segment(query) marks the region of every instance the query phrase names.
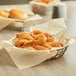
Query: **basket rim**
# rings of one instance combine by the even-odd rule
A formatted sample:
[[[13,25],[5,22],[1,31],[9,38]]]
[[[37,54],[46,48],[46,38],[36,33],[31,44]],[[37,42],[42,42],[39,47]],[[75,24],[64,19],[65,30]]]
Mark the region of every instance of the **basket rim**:
[[[68,47],[68,44],[67,46],[56,48],[50,49],[52,50],[56,50],[57,51],[62,50]]]

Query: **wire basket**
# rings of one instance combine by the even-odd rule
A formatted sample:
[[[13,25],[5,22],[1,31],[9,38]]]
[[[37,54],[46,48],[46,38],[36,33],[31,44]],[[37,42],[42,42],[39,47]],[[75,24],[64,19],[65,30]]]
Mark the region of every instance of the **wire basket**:
[[[51,60],[57,59],[58,58],[62,56],[62,54],[63,56],[66,50],[67,50],[68,46],[65,47],[61,49],[55,50],[57,51],[56,55],[51,58]]]

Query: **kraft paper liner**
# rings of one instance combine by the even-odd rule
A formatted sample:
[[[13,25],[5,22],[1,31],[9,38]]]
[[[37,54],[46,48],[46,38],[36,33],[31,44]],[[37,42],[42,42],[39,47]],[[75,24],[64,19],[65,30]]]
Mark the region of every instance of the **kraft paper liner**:
[[[67,31],[66,25],[63,24],[65,24],[63,19],[53,19],[55,20],[51,20],[43,24],[41,25],[43,26],[40,25],[32,27],[31,26],[32,30],[39,30],[50,33],[51,34],[54,36],[56,36],[57,38],[58,39],[60,39],[61,38],[62,40],[61,41],[65,44],[64,47],[54,48],[53,48],[49,50],[30,50],[26,49],[18,48],[13,45],[14,41],[14,38],[11,39],[6,41],[1,41],[1,46],[5,48],[11,58],[17,67],[21,69],[24,68],[28,68],[39,64],[46,60],[51,58],[52,57],[56,55],[58,50],[61,49],[65,48],[65,47],[70,45],[75,42],[76,42],[76,38],[70,38],[66,36],[65,35],[66,29]],[[57,36],[58,32],[59,34],[59,36],[58,37]],[[63,35],[63,38],[61,36]],[[58,38],[59,37],[60,37],[60,38]]]
[[[15,19],[3,18],[2,16],[0,19],[0,30],[4,28],[10,24],[11,23],[15,21]]]

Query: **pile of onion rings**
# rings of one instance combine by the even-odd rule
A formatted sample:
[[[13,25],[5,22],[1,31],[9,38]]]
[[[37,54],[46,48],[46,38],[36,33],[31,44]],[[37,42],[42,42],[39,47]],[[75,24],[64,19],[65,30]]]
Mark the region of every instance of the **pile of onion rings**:
[[[61,43],[56,41],[54,37],[48,33],[47,32],[43,32],[39,30],[35,30],[30,33],[20,33],[16,34],[17,41],[15,41],[14,45],[19,48],[25,48],[31,50],[48,50],[52,48],[53,47],[61,47],[65,46]]]

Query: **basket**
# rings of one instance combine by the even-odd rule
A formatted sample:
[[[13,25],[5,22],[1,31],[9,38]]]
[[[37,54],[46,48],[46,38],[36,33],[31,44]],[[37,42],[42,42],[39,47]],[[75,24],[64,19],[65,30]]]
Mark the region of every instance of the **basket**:
[[[64,55],[65,51],[67,50],[68,46],[65,47],[61,49],[57,50],[56,49],[57,53],[56,52],[55,56],[51,57],[51,61],[52,60],[56,59]]]

